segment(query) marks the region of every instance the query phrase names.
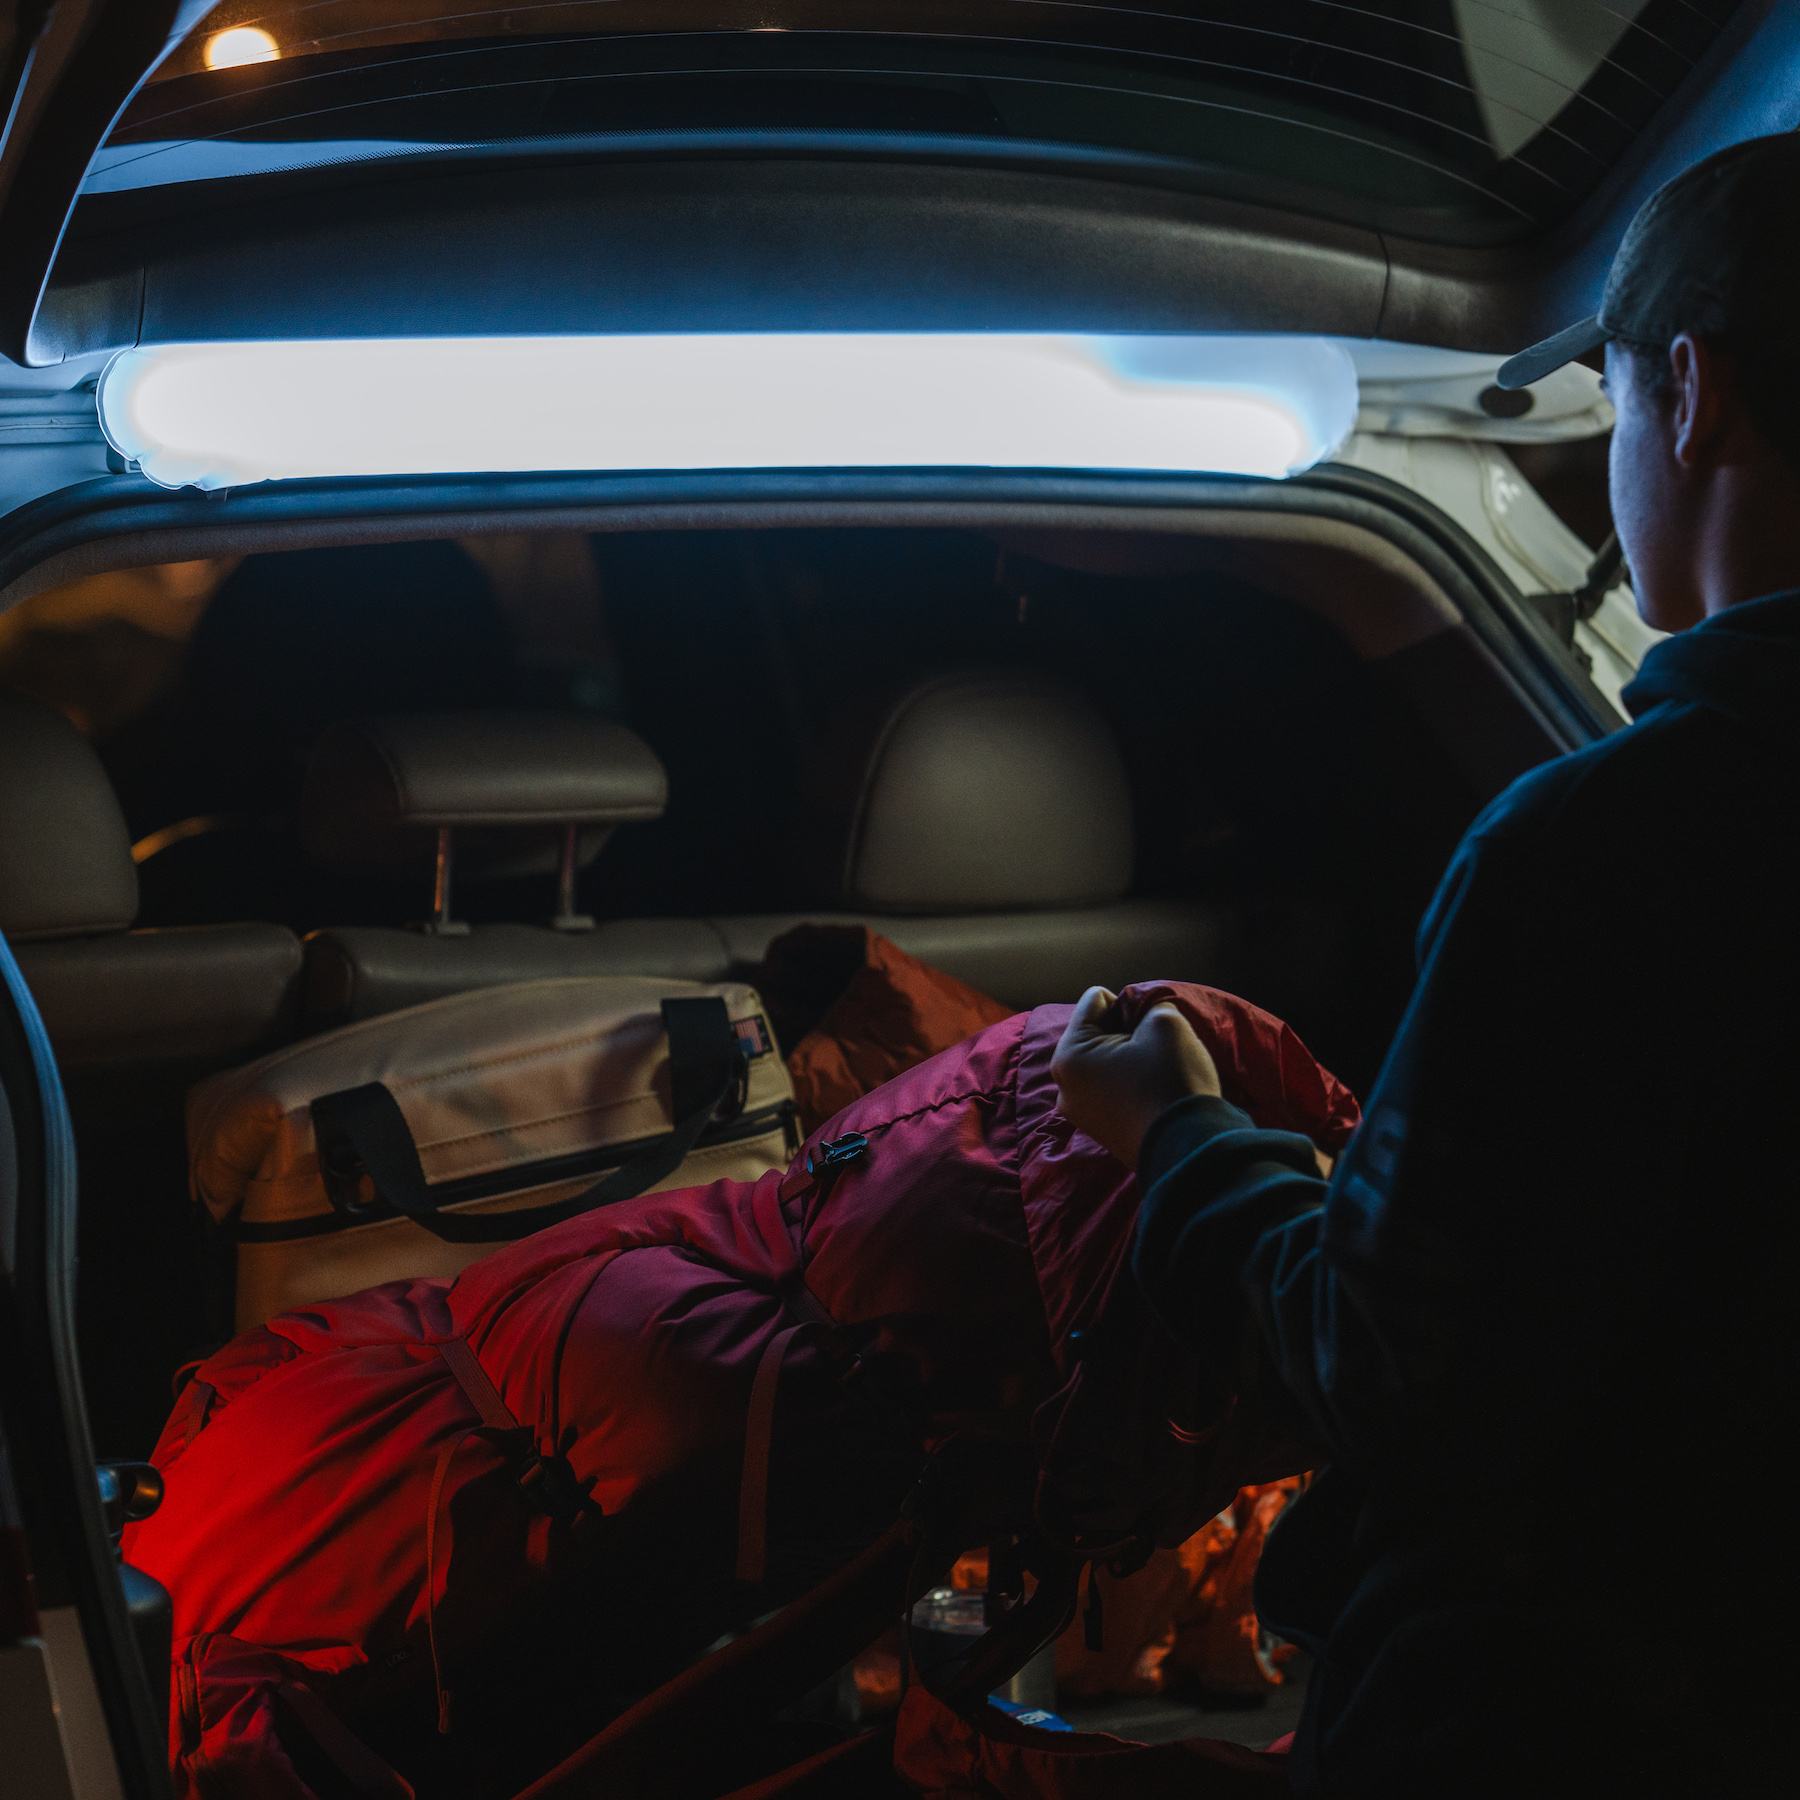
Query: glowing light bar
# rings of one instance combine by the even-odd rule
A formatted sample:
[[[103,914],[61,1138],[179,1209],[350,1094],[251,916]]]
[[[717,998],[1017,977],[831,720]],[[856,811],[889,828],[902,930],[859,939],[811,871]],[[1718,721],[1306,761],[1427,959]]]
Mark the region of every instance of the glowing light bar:
[[[1355,368],[1342,346],[1313,338],[1201,336],[1086,337],[1010,334],[749,334],[297,341],[158,345],[121,352],[106,369],[98,393],[100,421],[111,445],[159,484],[212,489],[287,478],[518,472],[812,468],[987,468],[1293,475],[1331,454],[1351,430],[1358,405]]]

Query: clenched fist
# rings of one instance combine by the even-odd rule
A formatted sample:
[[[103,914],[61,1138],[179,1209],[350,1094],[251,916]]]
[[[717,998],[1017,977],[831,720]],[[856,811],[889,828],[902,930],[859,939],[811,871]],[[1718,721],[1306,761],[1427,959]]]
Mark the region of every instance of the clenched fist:
[[[1148,1126],[1171,1104],[1190,1095],[1222,1095],[1218,1069],[1208,1049],[1180,1011],[1168,1002],[1151,1007],[1129,1032],[1117,1015],[1117,997],[1102,987],[1089,988],[1078,1003],[1054,1055],[1051,1070],[1060,1088],[1062,1114],[1134,1170]]]

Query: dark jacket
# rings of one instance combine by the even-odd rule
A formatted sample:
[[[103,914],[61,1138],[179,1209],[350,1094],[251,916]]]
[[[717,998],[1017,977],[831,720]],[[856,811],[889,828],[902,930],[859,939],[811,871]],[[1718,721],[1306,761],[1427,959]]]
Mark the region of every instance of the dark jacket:
[[[1525,776],[1487,809],[1463,843],[1421,928],[1418,985],[1354,1139],[1328,1185],[1317,1178],[1309,1148],[1210,1098],[1179,1103],[1146,1136],[1137,1274],[1167,1323],[1246,1388],[1273,1371],[1331,1469],[1274,1534],[1258,1586],[1265,1621],[1317,1656],[1293,1770],[1298,1789],[1332,1796],[1581,1792],[1731,1794],[1789,1791],[1796,1752],[1785,1748],[1800,1634],[1800,1529],[1789,1475],[1800,1408],[1800,914],[1790,875],[1800,841],[1800,592],[1743,604],[1652,650],[1626,696],[1634,726]]]

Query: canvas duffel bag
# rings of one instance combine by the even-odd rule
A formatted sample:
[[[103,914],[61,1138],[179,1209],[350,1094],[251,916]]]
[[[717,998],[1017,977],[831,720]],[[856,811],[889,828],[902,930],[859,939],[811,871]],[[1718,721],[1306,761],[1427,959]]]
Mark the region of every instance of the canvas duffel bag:
[[[754,1177],[787,1161],[798,1143],[791,1083],[755,990],[740,984],[703,985],[647,977],[543,980],[456,995],[323,1034],[201,1083],[189,1097],[188,1128],[193,1195],[236,1240],[236,1325],[242,1330],[289,1309],[397,1278],[452,1275],[489,1249],[596,1205],[659,1189]]]

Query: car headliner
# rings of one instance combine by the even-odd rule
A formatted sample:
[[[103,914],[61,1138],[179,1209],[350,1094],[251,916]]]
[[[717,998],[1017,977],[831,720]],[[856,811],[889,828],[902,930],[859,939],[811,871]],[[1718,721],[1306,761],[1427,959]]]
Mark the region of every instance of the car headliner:
[[[186,145],[296,151],[317,138],[338,144],[340,161],[379,151],[687,134],[853,130],[958,139],[993,154],[1007,146],[1122,166],[1148,164],[1165,180],[1425,239],[1477,242],[1540,232],[1579,205],[1711,49],[1742,0],[1413,0],[1403,8],[1329,0],[1165,0],[1153,7],[1116,0],[871,0],[849,12],[836,0],[561,0],[527,6],[403,0],[223,0],[164,63],[112,133],[112,180],[160,180],[192,159],[172,155]],[[244,67],[206,67],[216,33],[246,27],[275,59]]]

